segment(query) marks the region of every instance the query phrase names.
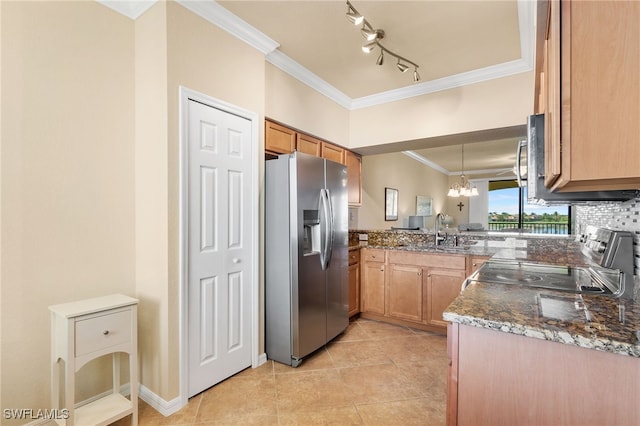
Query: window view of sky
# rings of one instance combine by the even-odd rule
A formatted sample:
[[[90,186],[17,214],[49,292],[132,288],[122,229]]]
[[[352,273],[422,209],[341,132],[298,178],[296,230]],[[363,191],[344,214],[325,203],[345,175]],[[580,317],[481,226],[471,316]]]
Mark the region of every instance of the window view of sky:
[[[518,188],[508,188],[504,189],[489,191],[489,203],[488,208],[489,212],[516,214],[518,213]],[[567,208],[564,206],[543,206],[527,204],[526,203],[524,208],[526,213],[544,214],[545,213],[551,214],[555,212],[562,214],[567,214]]]

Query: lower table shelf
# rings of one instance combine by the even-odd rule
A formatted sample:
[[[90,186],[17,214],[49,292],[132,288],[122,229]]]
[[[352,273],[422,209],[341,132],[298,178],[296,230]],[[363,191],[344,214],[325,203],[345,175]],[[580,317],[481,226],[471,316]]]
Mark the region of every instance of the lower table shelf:
[[[127,415],[132,414],[133,410],[133,405],[131,401],[120,394],[111,394],[97,400],[77,408],[74,413],[75,417],[74,425],[81,426],[90,426],[107,425]],[[58,424],[65,425],[66,421],[58,421]]]

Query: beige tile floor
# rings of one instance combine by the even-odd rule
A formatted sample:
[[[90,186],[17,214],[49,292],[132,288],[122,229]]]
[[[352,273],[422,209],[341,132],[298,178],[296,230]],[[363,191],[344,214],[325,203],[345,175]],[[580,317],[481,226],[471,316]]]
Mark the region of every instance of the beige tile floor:
[[[191,398],[185,408],[168,417],[164,417],[141,400],[139,404],[139,425],[404,425],[441,425],[445,424],[447,359],[446,352],[446,337],[405,327],[360,319],[351,322],[345,333],[307,359],[296,369],[270,360],[258,368],[245,370],[217,385]],[[124,426],[129,424],[129,418],[115,424]]]

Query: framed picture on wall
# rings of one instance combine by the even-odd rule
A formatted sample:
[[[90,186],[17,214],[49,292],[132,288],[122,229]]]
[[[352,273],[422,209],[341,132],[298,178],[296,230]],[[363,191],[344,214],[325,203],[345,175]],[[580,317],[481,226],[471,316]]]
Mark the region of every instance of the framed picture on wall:
[[[398,221],[398,190],[393,188],[385,188],[385,221]]]
[[[432,216],[432,198],[424,196],[417,196],[416,207],[416,216]]]

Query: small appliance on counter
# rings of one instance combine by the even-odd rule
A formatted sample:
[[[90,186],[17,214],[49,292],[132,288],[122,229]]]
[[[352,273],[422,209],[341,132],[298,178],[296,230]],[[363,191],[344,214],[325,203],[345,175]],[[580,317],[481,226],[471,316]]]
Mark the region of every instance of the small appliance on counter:
[[[582,245],[582,253],[590,260],[590,266],[575,267],[540,264],[503,260],[490,260],[485,263],[463,283],[463,290],[474,282],[518,285],[535,288],[547,289],[580,294],[599,294],[617,298],[634,299],[633,233],[625,231],[616,231],[588,226],[583,234],[577,238]]]

